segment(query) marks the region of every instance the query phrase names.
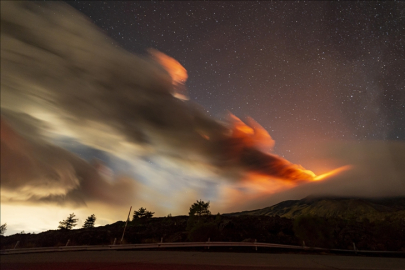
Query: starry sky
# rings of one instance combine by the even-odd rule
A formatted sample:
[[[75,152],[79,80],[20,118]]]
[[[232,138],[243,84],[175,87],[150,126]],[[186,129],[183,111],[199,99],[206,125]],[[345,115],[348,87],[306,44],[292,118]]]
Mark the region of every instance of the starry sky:
[[[188,70],[189,78],[186,85],[191,100],[199,104],[213,117],[221,118],[228,110],[239,117],[250,116],[263,126],[276,141],[276,152],[294,161],[298,152],[307,154],[313,149],[304,149],[301,145],[308,142],[319,142],[327,140],[405,140],[405,4],[401,2],[297,2],[292,1],[272,2],[265,1],[233,2],[226,1],[204,2],[77,2],[68,2],[87,16],[120,46],[133,53],[144,54],[147,48],[155,48],[178,60]]]
[[[404,2],[266,1],[180,1],[68,1],[64,3],[2,4],[2,126],[2,172],[1,223],[8,222],[10,233],[52,229],[73,210],[82,221],[90,214],[97,214],[96,226],[125,219],[129,205],[151,209],[158,216],[187,214],[189,206],[197,199],[211,201],[212,213],[248,210],[266,207],[284,200],[297,199],[316,194],[375,197],[405,195],[405,6]],[[147,54],[151,47],[175,59],[187,70],[188,78],[185,87],[189,101],[178,100],[168,93],[170,77]],[[286,169],[296,168],[285,160],[301,165],[319,175],[338,168],[339,173],[324,181],[300,182],[302,175],[281,175],[275,165],[281,163]],[[229,112],[248,124],[248,133],[239,132],[236,126],[245,124],[229,117]]]

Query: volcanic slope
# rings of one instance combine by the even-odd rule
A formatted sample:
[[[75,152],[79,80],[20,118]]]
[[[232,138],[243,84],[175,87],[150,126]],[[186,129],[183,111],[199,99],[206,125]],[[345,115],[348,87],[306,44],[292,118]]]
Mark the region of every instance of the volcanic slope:
[[[336,217],[344,219],[361,221],[367,219],[370,221],[374,221],[383,220],[387,218],[394,219],[400,219],[405,220],[405,197],[375,199],[359,198],[342,198],[310,196],[300,200],[290,200],[284,201],[272,206],[261,209],[231,213],[225,215],[235,216],[248,215],[254,215],[277,216],[293,219],[297,217],[306,215],[330,218]]]

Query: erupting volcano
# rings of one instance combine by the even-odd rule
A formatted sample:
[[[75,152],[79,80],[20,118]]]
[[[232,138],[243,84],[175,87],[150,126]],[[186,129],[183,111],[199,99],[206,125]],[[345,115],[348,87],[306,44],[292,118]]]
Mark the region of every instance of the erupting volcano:
[[[203,89],[212,79],[206,79],[198,83],[198,71],[189,67],[194,61],[166,49],[170,56],[154,49],[146,49],[141,57],[116,46],[113,41],[73,8],[61,2],[27,3],[13,1],[2,3],[1,60],[2,117],[1,144],[8,147],[2,153],[1,169],[2,203],[53,204],[81,206],[91,204],[103,207],[125,207],[135,201],[152,206],[161,214],[181,212],[185,205],[197,198],[215,201],[219,211],[225,211],[229,205],[235,206],[253,201],[259,196],[272,197],[285,190],[316,181],[323,181],[349,168],[344,166],[319,175],[276,154],[273,150],[275,142],[268,132],[263,118],[257,122],[248,116],[243,121],[235,115],[258,115],[226,105],[221,112],[208,113],[204,107],[210,106],[196,98],[195,88]],[[272,106],[267,106],[262,110],[278,119],[281,112],[271,111]],[[232,111],[226,119],[216,119],[213,115],[223,115],[224,110]],[[190,99],[184,84],[190,75]],[[225,90],[229,85],[219,83],[217,91]],[[334,164],[347,164],[330,162],[325,168],[333,168]],[[283,134],[299,134],[282,130]],[[92,165],[92,160],[100,160]],[[314,166],[316,172],[321,168]],[[181,63],[188,64],[187,69]]]
[[[350,168],[350,166],[344,166],[320,175],[316,175],[313,171],[305,169],[300,165],[292,163],[270,152],[273,147],[275,142],[263,127],[251,118],[248,118],[248,124],[246,124],[234,115],[230,113],[229,119],[231,134],[229,140],[233,141],[232,148],[230,151],[232,157],[239,157],[241,163],[248,168],[250,172],[247,176],[245,180],[250,181],[259,185],[268,185],[265,180],[271,178],[275,180],[279,180],[285,182],[287,186],[294,186],[300,183],[324,180],[330,177]]]

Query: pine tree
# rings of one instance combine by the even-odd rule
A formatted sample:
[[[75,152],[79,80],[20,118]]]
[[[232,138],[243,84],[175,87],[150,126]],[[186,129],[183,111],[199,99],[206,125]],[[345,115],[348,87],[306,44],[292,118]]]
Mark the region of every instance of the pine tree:
[[[4,234],[7,229],[7,223],[5,223],[1,225],[0,228],[0,235],[4,235]]]
[[[193,204],[190,208],[190,210],[189,215],[192,216],[196,215],[198,216],[211,215],[211,212],[208,210],[210,206],[210,204],[209,200],[206,204],[205,202],[201,200],[199,202],[197,199],[197,202]]]
[[[96,217],[93,213],[92,215],[88,217],[84,223],[83,228],[93,228],[95,223]]]
[[[141,207],[138,211],[134,210],[133,220],[140,219],[152,218],[154,213],[155,212],[147,211],[146,208]]]
[[[60,226],[59,224],[58,229],[65,230],[70,230],[77,225],[77,223],[78,219],[75,218],[75,214],[73,213],[71,214],[70,214],[68,218],[65,220],[59,222]]]

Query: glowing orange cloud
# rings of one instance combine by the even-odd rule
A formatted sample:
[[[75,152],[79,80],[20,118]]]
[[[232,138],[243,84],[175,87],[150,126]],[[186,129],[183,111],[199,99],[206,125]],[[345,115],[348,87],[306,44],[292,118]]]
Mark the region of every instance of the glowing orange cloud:
[[[339,174],[344,171],[349,170],[352,166],[348,165],[340,167],[326,173],[320,175],[316,175],[315,173],[310,170],[306,170],[300,165],[293,164],[296,170],[297,176],[297,179],[302,179],[298,181],[285,181],[285,179],[279,179],[266,175],[254,173],[249,173],[246,177],[242,183],[242,187],[257,191],[261,193],[271,194],[287,189],[292,188],[300,184],[315,181],[322,181]],[[302,173],[301,177],[297,175],[301,174]]]
[[[254,147],[266,152],[272,149],[274,145],[274,141],[265,129],[253,119],[249,117],[247,119],[248,125],[243,122],[237,117],[229,112],[229,120],[231,124],[232,137],[242,140],[244,145],[250,147]]]
[[[184,100],[188,99],[185,93],[184,85],[187,80],[188,76],[187,71],[178,61],[157,50],[153,49],[148,49],[148,51],[157,62],[168,72],[172,79],[172,83],[174,88],[173,95],[177,98]]]
[[[318,181],[323,180],[332,176],[334,176],[344,171],[348,170],[353,166],[349,165],[344,166],[340,167],[328,172],[314,177],[313,181]]]
[[[229,118],[231,134],[231,140],[236,141],[232,145],[231,154],[235,157],[240,157],[250,165],[250,170],[248,170],[240,187],[268,194],[278,192],[284,189],[294,187],[300,184],[315,181],[319,181],[324,180],[341,172],[350,169],[349,165],[341,167],[320,175],[316,175],[313,171],[306,169],[298,164],[294,164],[284,159],[269,152],[274,147],[274,141],[265,129],[252,119],[248,117],[247,124],[234,115],[230,113]]]

